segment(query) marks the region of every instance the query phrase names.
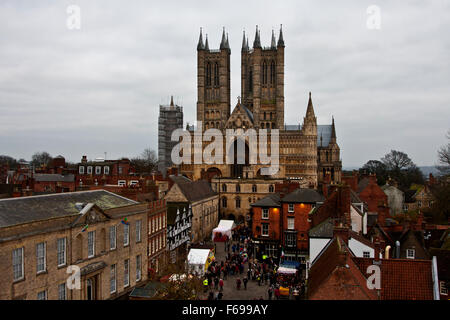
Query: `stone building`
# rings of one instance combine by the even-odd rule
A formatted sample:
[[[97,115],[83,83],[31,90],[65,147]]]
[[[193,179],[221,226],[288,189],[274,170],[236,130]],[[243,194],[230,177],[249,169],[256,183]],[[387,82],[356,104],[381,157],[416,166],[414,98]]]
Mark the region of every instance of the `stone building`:
[[[188,126],[187,131],[196,143],[190,143],[192,162],[179,164],[180,173],[194,180],[206,179],[215,183],[220,183],[214,177],[226,178],[230,184],[254,184],[246,179],[261,179],[261,189],[268,185],[264,179],[296,179],[302,188],[317,188],[328,173],[334,183],[340,183],[342,166],[339,147],[337,143],[334,118],[331,125],[318,125],[310,93],[305,116],[294,120],[295,124],[286,124],[284,117],[284,72],[285,68],[284,55],[285,45],[281,28],[277,41],[273,32],[270,46],[265,47],[261,46],[260,33],[257,29],[252,49],[248,44],[248,37],[244,34],[241,53],[241,95],[232,113],[230,98],[230,59],[231,51],[228,40],[228,35],[223,31],[220,49],[216,50],[210,49],[207,37],[204,44],[202,31],[197,46],[197,122],[203,126]],[[224,156],[230,149],[237,150],[239,144],[236,140],[241,139],[244,143],[245,155],[243,161],[237,161],[235,151],[233,163],[195,163],[194,158],[199,155],[195,133],[202,133],[210,129],[215,129],[224,134],[230,129],[246,131],[253,128],[258,133],[260,129],[268,129],[267,152],[271,156],[272,141],[270,136],[271,130],[279,129],[279,144],[272,147],[279,149],[279,171],[269,176],[261,174],[261,169],[271,166],[260,161],[255,164],[251,162],[249,137],[238,136],[227,146],[225,142],[221,148]],[[242,216],[248,215],[250,209],[247,205],[245,210],[238,210],[237,215]],[[208,143],[201,143],[201,152],[207,147]],[[235,202],[236,199],[227,198],[227,202]],[[222,214],[228,214],[225,209]]]
[[[385,184],[385,185],[381,187],[381,188],[387,196],[388,198],[388,206],[390,210],[390,215],[395,215],[403,213],[404,211],[405,196],[404,192],[399,189],[394,185]]]
[[[171,177],[175,182],[164,198],[169,206],[176,204],[186,204],[190,205],[192,215],[191,238],[191,242],[195,243],[211,238],[213,229],[218,225],[218,208],[219,196],[213,190],[208,182],[204,180],[192,181],[183,177]]]
[[[147,279],[147,204],[141,204],[103,190],[96,191],[64,193],[52,195],[25,197],[0,200],[0,282],[0,300],[22,299],[33,300],[39,299],[64,300],[92,300],[115,299],[127,293]],[[71,289],[68,284],[77,282],[67,281],[70,276],[75,274],[76,268],[70,271],[70,267],[74,268],[78,267],[80,271],[80,288]]]

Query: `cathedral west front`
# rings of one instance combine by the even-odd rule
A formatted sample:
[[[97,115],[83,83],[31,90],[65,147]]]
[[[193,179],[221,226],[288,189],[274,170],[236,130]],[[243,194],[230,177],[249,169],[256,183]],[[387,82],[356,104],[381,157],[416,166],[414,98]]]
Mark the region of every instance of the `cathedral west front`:
[[[257,27],[252,47],[249,46],[249,41],[244,32],[241,51],[241,94],[232,112],[231,110],[230,58],[231,52],[227,34],[223,31],[220,49],[210,49],[207,36],[204,42],[201,30],[197,47],[197,123],[202,123],[202,132],[212,128],[220,130],[225,135],[226,129],[253,129],[257,132],[261,129],[268,129],[268,149],[270,149],[270,132],[274,129],[279,129],[279,171],[271,176],[261,175],[261,169],[270,165],[249,163],[249,154],[248,141],[245,141],[245,163],[202,164],[184,163],[179,166],[180,173],[194,180],[208,179],[220,197],[220,211],[222,218],[249,219],[250,204],[275,191],[275,184],[288,180],[298,182],[302,188],[317,188],[325,181],[332,183],[340,183],[342,166],[334,121],[327,125],[318,125],[310,93],[302,124],[286,124],[284,116],[284,92],[285,44],[281,27],[277,40],[273,31],[270,46],[261,46],[260,33]],[[186,129],[193,135],[194,127],[188,125]],[[202,149],[209,144],[203,142]]]

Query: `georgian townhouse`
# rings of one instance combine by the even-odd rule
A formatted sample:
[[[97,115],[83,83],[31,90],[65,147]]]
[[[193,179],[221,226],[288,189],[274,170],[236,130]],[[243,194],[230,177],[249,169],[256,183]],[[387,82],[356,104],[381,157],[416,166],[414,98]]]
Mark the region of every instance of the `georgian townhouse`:
[[[167,207],[165,199],[160,199],[148,203],[149,210],[148,213],[148,262],[150,275],[160,274],[167,264],[168,259],[167,254]]]
[[[147,245],[148,205],[133,201],[103,190],[98,190],[6,199],[0,200],[0,300],[9,299],[93,300],[114,299],[126,294],[147,280]]]

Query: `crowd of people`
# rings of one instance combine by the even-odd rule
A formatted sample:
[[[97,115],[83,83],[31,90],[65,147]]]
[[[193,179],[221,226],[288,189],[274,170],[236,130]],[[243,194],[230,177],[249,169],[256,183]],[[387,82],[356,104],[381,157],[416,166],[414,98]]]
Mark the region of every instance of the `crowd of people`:
[[[304,292],[304,282],[301,277],[301,273],[297,272],[293,275],[280,274],[277,272],[278,266],[273,257],[265,257],[260,261],[253,256],[253,244],[250,237],[251,233],[248,228],[240,228],[233,233],[232,239],[224,243],[225,259],[221,261],[217,260],[213,261],[209,266],[205,274],[203,282],[204,289],[204,293],[209,292],[207,300],[221,300],[223,297],[224,282],[229,280],[231,275],[235,278],[233,286],[238,290],[247,290],[248,282],[254,282],[259,286],[268,285],[267,294],[268,299],[289,299],[290,296],[295,299],[299,299]],[[248,268],[245,272],[246,264]],[[261,295],[259,299],[264,299]]]

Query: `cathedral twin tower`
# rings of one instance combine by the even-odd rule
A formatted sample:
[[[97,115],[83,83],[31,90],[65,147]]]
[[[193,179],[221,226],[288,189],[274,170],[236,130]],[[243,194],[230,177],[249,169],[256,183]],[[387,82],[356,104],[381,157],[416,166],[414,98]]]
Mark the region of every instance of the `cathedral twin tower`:
[[[241,54],[241,102],[248,116],[240,125],[230,120],[230,96],[231,92],[230,73],[230,59],[231,51],[227,34],[223,31],[220,49],[209,49],[208,36],[203,43],[203,35],[201,30],[197,49],[197,83],[198,89],[197,120],[203,122],[204,129],[215,128],[222,130],[229,128],[244,127],[258,129],[282,129],[284,125],[284,44],[282,29],[280,28],[279,36],[277,42],[273,30],[271,44],[268,48],[261,46],[260,33],[257,27],[252,49],[249,46],[249,42],[244,31]]]

